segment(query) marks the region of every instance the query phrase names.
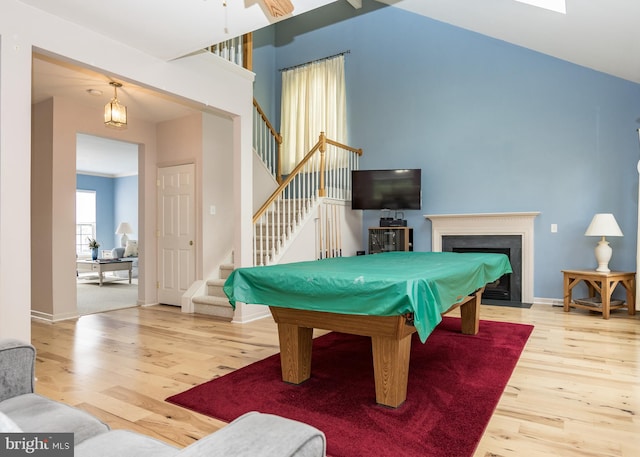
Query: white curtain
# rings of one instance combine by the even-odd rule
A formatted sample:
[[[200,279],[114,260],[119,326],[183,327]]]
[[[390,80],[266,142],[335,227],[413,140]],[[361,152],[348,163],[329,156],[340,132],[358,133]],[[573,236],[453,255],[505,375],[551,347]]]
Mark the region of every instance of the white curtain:
[[[321,132],[325,132],[327,138],[346,144],[347,140],[345,79],[344,74],[344,55],[312,63],[282,72],[281,131],[283,139],[282,152],[282,174],[289,174],[318,141]],[[335,164],[335,152],[328,148],[327,161]]]

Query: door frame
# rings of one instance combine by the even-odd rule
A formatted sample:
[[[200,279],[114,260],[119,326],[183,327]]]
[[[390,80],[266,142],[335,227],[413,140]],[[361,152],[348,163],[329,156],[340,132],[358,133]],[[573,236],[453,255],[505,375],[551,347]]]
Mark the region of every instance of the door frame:
[[[191,284],[196,283],[201,274],[200,250],[201,240],[201,213],[199,205],[199,184],[197,176],[197,164],[193,161],[187,161],[185,162],[177,162],[158,164],[156,172],[156,258],[156,294],[157,302],[160,303],[160,286],[162,278],[161,231],[161,218],[163,213],[161,210],[161,181],[160,176],[162,170],[185,166],[191,166],[193,175],[193,240],[194,244],[193,251],[193,276]]]

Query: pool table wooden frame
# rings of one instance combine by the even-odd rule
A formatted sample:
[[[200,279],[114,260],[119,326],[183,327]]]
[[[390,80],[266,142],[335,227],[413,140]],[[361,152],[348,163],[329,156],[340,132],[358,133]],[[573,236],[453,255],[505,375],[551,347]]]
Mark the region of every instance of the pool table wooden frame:
[[[410,353],[412,335],[416,330],[411,321],[411,316],[382,316],[342,314],[269,306],[278,328],[282,376],[284,382],[299,384],[310,378],[311,374],[313,328],[330,330],[345,333],[371,337],[373,358],[376,398],[376,403],[397,409],[406,399]],[[461,330],[463,334],[474,335],[478,333],[480,304],[483,287],[454,305],[443,314],[460,307],[461,317]]]

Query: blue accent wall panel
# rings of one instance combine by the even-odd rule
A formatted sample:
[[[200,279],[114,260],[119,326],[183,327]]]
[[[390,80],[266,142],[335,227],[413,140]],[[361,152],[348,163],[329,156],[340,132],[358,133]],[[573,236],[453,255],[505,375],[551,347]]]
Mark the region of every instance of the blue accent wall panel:
[[[138,225],[138,176],[114,178],[89,175],[76,174],[76,189],[81,190],[88,190],[96,192],[96,232],[97,239],[100,244],[100,250],[110,250],[119,245],[121,236],[115,234],[119,222],[129,222],[135,233],[128,235],[130,239],[137,239]]]
[[[111,178],[94,176],[90,175],[76,174],[76,188],[79,190],[88,190],[96,192],[96,236],[97,240],[100,244],[100,250],[108,250],[113,248],[113,232],[115,232],[114,221],[114,180]]]
[[[346,57],[347,102],[350,145],[363,148],[361,168],[422,168],[423,209],[404,213],[409,225],[414,227],[414,249],[420,251],[431,250],[431,224],[422,215],[431,214],[540,211],[535,223],[534,296],[545,298],[562,298],[562,269],[596,268],[593,250],[598,240],[583,235],[595,212],[613,212],[625,236],[609,239],[613,248],[612,269],[635,271],[636,253],[639,141],[640,85],[393,7],[374,8],[368,0],[360,11],[339,2],[275,25],[275,63],[263,66],[265,73],[350,49]],[[380,213],[366,210],[364,228],[377,225]],[[276,74],[274,92],[280,97],[280,74]],[[558,233],[550,233],[551,224],[558,224]],[[254,67],[258,80],[263,68]]]

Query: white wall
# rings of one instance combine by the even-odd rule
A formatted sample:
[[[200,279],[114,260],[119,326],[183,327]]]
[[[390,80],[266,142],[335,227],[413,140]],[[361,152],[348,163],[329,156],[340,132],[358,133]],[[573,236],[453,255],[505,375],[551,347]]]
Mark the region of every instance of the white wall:
[[[240,222],[250,221],[252,205],[251,190],[252,155],[251,134],[253,74],[211,54],[201,54],[165,62],[66,21],[27,6],[15,0],[3,0],[0,4],[0,337],[15,337],[30,341],[31,276],[29,216],[30,194],[30,169],[31,57],[32,49],[80,64],[159,91],[177,95],[200,103],[208,109],[226,112],[233,121],[233,158],[235,219]],[[139,236],[152,240],[155,233],[155,212],[140,220]],[[242,252],[241,243],[250,244],[250,222],[233,241],[242,259],[250,257],[248,252]],[[141,199],[155,197],[155,179],[146,179],[140,183]],[[140,164],[151,178],[157,164],[144,161]],[[240,186],[241,182],[250,182],[246,187]],[[149,258],[155,259],[155,253],[149,253]]]
[[[254,154],[253,165],[253,183],[254,187],[253,194],[253,214],[255,214],[278,187],[278,183],[277,182],[260,157],[256,154]]]
[[[13,33],[4,33],[5,28],[4,23],[13,21],[13,17],[5,11],[7,4],[3,2],[0,6],[0,337],[30,338],[30,286],[31,282],[30,237],[28,229],[30,225],[30,145],[31,49],[21,43],[19,30],[12,26]]]
[[[219,264],[230,262],[233,247],[235,230],[234,209],[234,201],[230,194],[234,186],[234,176],[229,172],[233,164],[233,139],[231,135],[233,128],[232,120],[226,116],[207,114],[202,117],[203,129],[203,189],[202,208],[204,237],[203,242],[203,279],[214,278],[218,277]]]

